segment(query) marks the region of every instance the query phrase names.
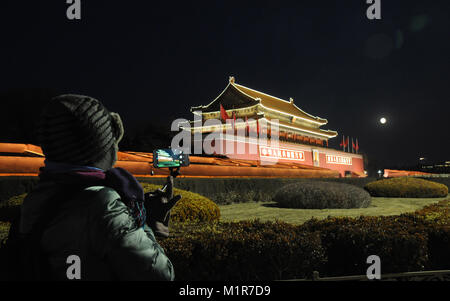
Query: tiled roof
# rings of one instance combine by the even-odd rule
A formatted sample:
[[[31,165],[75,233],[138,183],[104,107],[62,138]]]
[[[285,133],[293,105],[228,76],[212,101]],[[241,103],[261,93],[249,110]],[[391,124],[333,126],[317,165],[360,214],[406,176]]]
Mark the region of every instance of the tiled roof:
[[[260,99],[263,106],[267,108],[282,112],[287,114],[296,116],[304,119],[322,124],[326,124],[327,120],[309,114],[300,109],[295,105],[293,101],[287,101],[252,89],[233,82],[230,83],[240,91],[249,96],[256,99]]]

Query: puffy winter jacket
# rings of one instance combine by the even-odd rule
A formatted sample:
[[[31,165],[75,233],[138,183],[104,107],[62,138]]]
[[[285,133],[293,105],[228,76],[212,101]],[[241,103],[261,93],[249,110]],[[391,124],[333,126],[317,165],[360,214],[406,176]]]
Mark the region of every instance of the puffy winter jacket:
[[[51,182],[40,182],[34,190],[26,197],[22,206],[20,232],[29,233],[33,227],[46,210],[53,210],[57,213],[50,219],[41,241],[42,250],[48,257],[52,270],[53,277],[57,280],[67,280],[66,272],[70,264],[66,263],[67,259],[70,255],[76,255],[80,258],[81,266],[81,280],[174,280],[174,272],[172,264],[155,238],[154,234],[148,226],[138,228],[125,205],[116,191],[111,188],[102,186],[94,186],[75,191],[60,191],[64,188]]]

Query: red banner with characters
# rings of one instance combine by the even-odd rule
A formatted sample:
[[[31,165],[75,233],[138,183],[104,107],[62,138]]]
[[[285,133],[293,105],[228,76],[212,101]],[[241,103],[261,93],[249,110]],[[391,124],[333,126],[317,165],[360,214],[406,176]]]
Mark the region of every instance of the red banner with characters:
[[[328,155],[327,153],[326,158],[326,162],[329,164],[337,164],[352,165],[352,158],[350,157],[341,156],[337,155]]]
[[[288,160],[305,161],[305,155],[304,151],[288,149],[280,148],[276,148],[265,146],[260,146],[260,158],[262,159],[266,158],[275,159],[284,159]]]

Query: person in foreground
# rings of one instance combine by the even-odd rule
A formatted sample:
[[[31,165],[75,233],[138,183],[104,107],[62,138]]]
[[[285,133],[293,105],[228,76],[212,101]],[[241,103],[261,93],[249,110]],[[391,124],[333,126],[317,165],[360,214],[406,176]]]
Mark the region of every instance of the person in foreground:
[[[93,280],[174,280],[174,268],[155,237],[167,237],[170,210],[182,196],[172,196],[173,178],[168,176],[167,190],[144,194],[142,187],[130,173],[123,169],[113,167],[117,159],[118,144],[124,133],[122,122],[118,114],[110,112],[97,100],[90,97],[77,95],[63,95],[53,99],[44,110],[39,128],[39,139],[46,158],[45,165],[40,171],[40,181],[33,191],[25,198],[21,211],[19,232],[22,237],[28,237],[29,253],[31,248],[35,254],[28,256],[28,278],[38,277],[42,280],[65,280],[70,279]],[[37,255],[48,262],[48,269],[35,264]],[[79,266],[71,268],[73,257],[78,260]]]

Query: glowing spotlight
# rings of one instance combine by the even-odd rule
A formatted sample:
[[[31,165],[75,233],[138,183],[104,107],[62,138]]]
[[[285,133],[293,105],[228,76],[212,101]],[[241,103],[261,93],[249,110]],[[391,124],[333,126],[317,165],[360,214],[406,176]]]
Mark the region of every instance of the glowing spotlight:
[[[383,118],[380,118],[379,122],[382,124],[386,124],[387,120],[385,117],[381,117]]]

